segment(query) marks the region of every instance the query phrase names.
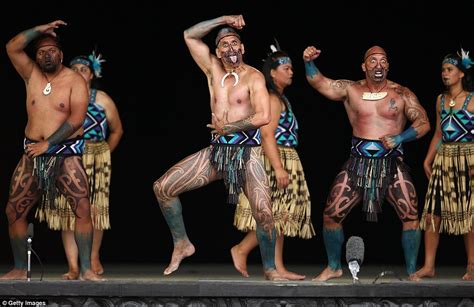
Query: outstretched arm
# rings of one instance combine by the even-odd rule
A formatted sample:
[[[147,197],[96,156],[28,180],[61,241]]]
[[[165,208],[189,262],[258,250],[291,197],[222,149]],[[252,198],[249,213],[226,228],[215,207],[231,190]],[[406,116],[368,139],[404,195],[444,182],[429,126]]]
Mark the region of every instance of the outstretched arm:
[[[41,25],[35,27],[24,31],[18,34],[9,41],[6,46],[6,50],[9,57],[12,63],[17,71],[26,82],[28,81],[30,77],[33,70],[34,65],[34,61],[28,56],[24,50],[29,43],[42,34],[49,34],[53,36],[56,36],[55,30],[61,25],[67,25],[63,20],[57,20],[47,24]]]
[[[319,70],[315,65],[314,61],[320,54],[322,51],[313,46],[309,46],[304,50],[303,55],[303,59],[305,64],[306,78],[310,85],[319,92],[323,95],[329,99],[336,101],[344,101],[347,95],[347,87],[355,82],[348,80],[335,80],[325,77]]]
[[[222,25],[228,25],[237,29],[241,29],[246,25],[242,15],[230,15],[228,16],[223,16],[209,20],[203,21],[189,28],[184,31],[184,39],[193,58],[200,68],[207,74],[209,73],[212,62],[212,56],[209,47],[202,40],[202,38],[215,28]]]
[[[430,129],[430,125],[428,117],[426,112],[419,102],[415,94],[405,87],[400,88],[400,97],[404,100],[405,106],[404,110],[406,118],[413,124],[407,129],[398,135],[392,136],[385,136],[381,138],[381,140],[386,148],[393,148],[397,146],[402,143],[414,140],[420,138],[426,134]]]

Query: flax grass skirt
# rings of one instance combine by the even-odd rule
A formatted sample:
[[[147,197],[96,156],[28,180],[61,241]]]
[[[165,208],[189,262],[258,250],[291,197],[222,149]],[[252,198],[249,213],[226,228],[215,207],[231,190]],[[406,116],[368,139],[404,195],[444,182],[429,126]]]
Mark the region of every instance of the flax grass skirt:
[[[474,143],[445,143],[439,148],[434,160],[432,168],[432,172],[425,200],[425,204],[420,225],[421,229],[426,229],[427,213],[440,214],[441,222],[439,232],[444,232],[450,234],[459,235],[469,233],[472,229],[474,218],[474,198],[472,177],[474,169]],[[432,224],[434,228],[433,220]]]
[[[290,176],[290,183],[286,189],[278,189],[275,174],[268,158],[262,153],[266,172],[269,177],[271,190],[272,208],[275,227],[278,234],[291,237],[298,236],[307,240],[316,234],[311,221],[311,205],[310,196],[301,162],[295,148],[279,146],[280,157],[284,168],[286,169]],[[234,226],[241,231],[246,232],[256,229],[256,223],[252,215],[252,211],[249,202],[243,193],[240,193],[239,198],[234,217]]]
[[[110,229],[109,208],[109,192],[111,173],[111,158],[109,146],[106,141],[96,142],[86,141],[85,150],[82,159],[85,170],[88,177],[89,195],[89,199],[91,206],[91,216],[94,229],[99,230]],[[42,221],[46,221],[50,229],[57,230],[74,230],[76,217],[64,195],[60,194],[56,196],[55,206],[38,206],[35,217]]]

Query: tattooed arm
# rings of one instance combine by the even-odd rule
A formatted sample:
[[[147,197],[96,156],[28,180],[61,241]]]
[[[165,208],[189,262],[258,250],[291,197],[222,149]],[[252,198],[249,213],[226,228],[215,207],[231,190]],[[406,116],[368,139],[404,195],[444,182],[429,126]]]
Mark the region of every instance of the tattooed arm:
[[[24,50],[30,42],[42,34],[49,34],[55,37],[54,29],[58,28],[60,24],[61,25],[66,25],[66,23],[60,20],[59,20],[43,25],[38,26],[24,31],[18,34],[9,41],[6,46],[7,53],[12,63],[17,71],[25,81],[28,81],[34,68],[35,62],[28,56]]]
[[[424,108],[422,107],[414,93],[405,87],[401,87],[395,90],[404,102],[404,112],[406,117],[412,124],[410,127],[399,134],[394,136],[385,136],[381,138],[383,143],[386,148],[393,148],[397,146],[401,143],[411,141],[420,138],[426,134],[430,129],[430,125],[427,114]]]
[[[305,49],[303,53],[303,57],[305,64],[306,79],[312,87],[327,98],[334,101],[345,101],[347,94],[347,88],[355,82],[348,80],[333,80],[324,76],[315,65],[314,60],[320,55],[321,51],[317,49],[313,46],[310,46]]]
[[[206,43],[203,42],[202,38],[215,28],[222,25],[228,25],[237,29],[242,29],[245,24],[242,15],[231,15],[227,16],[223,16],[201,22],[185,30],[183,34],[185,42],[193,58],[200,68],[209,76],[212,63],[214,57],[211,55],[210,50]]]

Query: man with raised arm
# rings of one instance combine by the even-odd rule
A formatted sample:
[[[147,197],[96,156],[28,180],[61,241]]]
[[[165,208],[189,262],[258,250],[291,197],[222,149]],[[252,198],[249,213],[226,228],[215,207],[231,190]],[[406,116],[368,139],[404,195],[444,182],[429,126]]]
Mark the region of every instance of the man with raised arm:
[[[403,143],[417,139],[423,136],[431,129],[426,112],[413,92],[407,88],[387,79],[389,64],[385,50],[379,46],[373,46],[366,51],[361,66],[366,78],[358,81],[331,79],[323,75],[316,67],[313,61],[320,55],[321,51],[312,45],[304,49],[303,58],[305,62],[306,77],[311,86],[328,99],[343,103],[352,127],[352,144],[350,156],[335,179],[326,202],[323,219],[323,236],[329,264],[313,281],[324,281],[342,276],[341,251],[344,240],[342,222],[355,205],[361,202],[368,221],[376,221],[384,198],[394,207],[403,225],[401,238],[405,259],[407,272],[410,280],[416,280],[416,263],[420,240],[417,194],[411,177],[403,160]],[[407,121],[411,124],[406,129]]]
[[[269,280],[282,280],[275,268],[274,256],[276,235],[272,215],[269,185],[260,155],[261,147],[261,135],[259,127],[269,123],[271,115],[269,97],[263,73],[243,62],[245,48],[236,29],[241,29],[246,25],[242,15],[229,15],[201,22],[184,31],[184,39],[194,60],[206,75],[210,96],[211,124],[207,125],[212,129],[211,145],[183,159],[172,167],[154,183],[154,190],[161,209],[173,237],[174,248],[170,263],[163,273],[167,275],[178,269],[182,260],[195,252],[195,248],[188,238],[183,221],[182,208],[179,196],[180,194],[206,185],[218,179],[223,179],[229,194],[228,203],[237,203],[240,190],[245,193],[251,204],[254,217],[257,222],[257,234],[260,247],[265,278]],[[211,53],[210,49],[202,40],[205,35],[219,26],[224,26],[218,32],[215,41],[215,55]]]
[[[82,127],[86,115],[88,100],[87,86],[83,78],[77,73],[62,65],[63,55],[55,30],[60,26],[67,25],[61,19],[20,32],[6,44],[7,53],[13,65],[25,82],[26,90],[26,106],[28,122],[25,129],[24,152],[13,174],[6,210],[9,226],[9,233],[14,259],[14,268],[0,279],[27,279],[27,216],[33,205],[39,201],[44,202],[46,207],[54,206],[54,200],[57,193],[62,193],[68,200],[76,216],[75,239],[78,247],[81,264],[81,280],[102,280],[91,269],[91,253],[93,229],[90,214],[90,204],[88,198],[87,178],[81,160],[84,144]],[[33,41],[35,60],[31,59],[24,50]]]

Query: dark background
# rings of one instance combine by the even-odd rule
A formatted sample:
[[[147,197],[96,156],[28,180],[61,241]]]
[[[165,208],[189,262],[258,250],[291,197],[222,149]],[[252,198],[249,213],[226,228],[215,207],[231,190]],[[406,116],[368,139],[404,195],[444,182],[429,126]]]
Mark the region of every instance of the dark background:
[[[113,171],[111,191],[111,229],[105,233],[102,249],[103,264],[117,262],[152,262],[160,272],[170,258],[173,246],[171,237],[153,193],[152,184],[174,163],[209,144],[209,129],[205,126],[210,120],[209,97],[205,76],[192,59],[182,37],[183,30],[201,21],[227,14],[243,14],[247,26],[240,32],[246,48],[245,62],[259,69],[275,36],[292,58],[295,73],[293,84],[286,91],[300,123],[300,145],[298,149],[305,171],[312,199],[312,218],[317,235],[309,240],[288,237],[285,242],[285,258],[288,263],[326,264],[326,256],[322,239],[322,212],[330,185],[349,153],[351,129],[342,103],[333,103],[312,89],[306,81],[302,56],[303,48],[314,44],[323,51],[315,65],[327,76],[336,79],[358,80],[364,78],[360,67],[364,52],[373,45],[380,45],[386,49],[390,63],[389,79],[408,87],[415,93],[428,112],[433,129],[435,125],[435,98],[443,89],[440,76],[440,64],[444,55],[461,49],[474,50],[472,23],[474,0],[466,0],[442,4],[417,1],[353,1],[329,3],[317,1],[249,1],[184,3],[176,1],[149,3],[134,1],[123,2],[93,1],[70,2],[62,1],[10,3],[2,8],[0,35],[2,45],[23,30],[58,19],[69,23],[58,31],[62,39],[65,64],[77,54],[89,54],[95,45],[106,60],[100,85],[114,100],[119,110],[124,128],[123,138],[113,155]],[[187,262],[216,262],[231,263],[229,249],[244,236],[232,226],[234,207],[225,203],[226,195],[224,184],[220,181],[181,196],[188,235],[196,247],[196,253]],[[2,132],[0,174],[0,264],[12,264],[12,259],[8,236],[8,225],[4,210],[8,195],[9,179],[21,155],[26,119],[24,85],[2,47],[0,51],[2,104],[0,126]],[[358,206],[345,221],[345,236],[358,235],[365,240],[365,263],[404,264],[400,240],[401,224],[392,208],[386,203],[378,224],[365,222]],[[432,136],[431,130],[424,138],[405,145],[406,161],[411,168],[419,199],[419,209],[422,210],[427,181],[423,172],[422,163]],[[45,263],[65,263],[60,234],[47,229],[46,225],[35,222],[35,249]],[[462,237],[442,235],[437,260],[438,264],[465,264],[465,256]],[[249,263],[261,263],[257,248],[249,259]],[[204,38],[211,45],[215,35],[214,31]],[[418,263],[422,265],[424,253],[421,245]]]

